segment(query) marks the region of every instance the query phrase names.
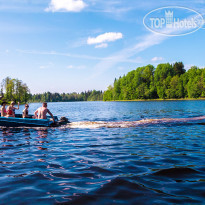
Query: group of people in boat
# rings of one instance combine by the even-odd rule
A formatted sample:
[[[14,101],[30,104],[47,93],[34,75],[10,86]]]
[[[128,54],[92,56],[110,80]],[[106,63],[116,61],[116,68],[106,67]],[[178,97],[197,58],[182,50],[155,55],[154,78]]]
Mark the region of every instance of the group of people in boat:
[[[19,104],[18,102],[18,107],[14,107],[15,103],[13,100],[10,105],[6,108],[6,104],[7,104],[6,102],[2,102],[1,105],[2,106],[1,109],[1,117],[15,117],[15,110],[19,110]]]
[[[19,110],[19,101],[18,103],[18,107],[14,107],[15,103],[13,100],[10,105],[6,108],[6,102],[2,102],[1,105],[1,117],[15,117],[15,110]],[[34,116],[31,116],[35,119],[47,119],[47,112],[52,118],[54,123],[55,121],[55,120],[52,113],[51,113],[47,107],[47,103],[45,101],[42,106],[43,107],[38,108],[34,113]],[[25,104],[25,109],[23,110],[22,117],[25,118],[30,118],[29,114],[28,116],[28,111],[29,105],[27,104]]]

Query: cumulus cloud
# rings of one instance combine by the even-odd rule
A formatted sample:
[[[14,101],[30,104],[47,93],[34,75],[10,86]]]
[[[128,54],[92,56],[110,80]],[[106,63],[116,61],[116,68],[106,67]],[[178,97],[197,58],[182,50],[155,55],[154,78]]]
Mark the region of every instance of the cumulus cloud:
[[[153,62],[163,61],[165,59],[162,57],[154,57],[150,60]]]
[[[153,33],[150,34],[145,36],[144,35],[143,39],[139,42],[138,43],[126,48],[119,51],[115,53],[103,60],[96,64],[94,68],[95,72],[90,77],[90,79],[93,79],[105,72],[107,70],[112,68],[120,62],[126,62],[130,61],[130,58],[143,51],[155,45],[157,45],[161,43],[168,38],[168,36],[164,36]],[[140,60],[139,62],[141,63],[141,60],[139,59]]]
[[[112,42],[123,38],[123,34],[119,32],[118,33],[114,32],[109,32],[99,35],[98,36],[93,38],[94,37],[89,37],[87,41],[88,46],[89,45],[98,44],[100,45],[96,46],[96,48],[104,47],[104,48],[108,46],[105,42]]]
[[[87,5],[85,4],[83,0],[51,0],[51,1],[48,8],[45,9],[45,11],[50,12],[50,11],[53,12],[79,12],[84,9]]]

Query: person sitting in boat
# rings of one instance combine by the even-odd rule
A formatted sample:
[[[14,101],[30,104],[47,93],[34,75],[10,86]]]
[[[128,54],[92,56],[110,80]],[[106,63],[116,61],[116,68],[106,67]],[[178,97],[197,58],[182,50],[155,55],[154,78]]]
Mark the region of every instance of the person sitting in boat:
[[[52,113],[51,113],[47,107],[47,103],[45,102],[44,102],[42,107],[38,108],[34,113],[36,119],[47,119],[46,113],[47,115],[47,113],[52,117],[54,124],[55,122],[55,120]]]
[[[7,103],[6,102],[2,102],[1,105],[2,106],[1,109],[1,117],[6,117],[7,115],[6,107],[5,107]]]
[[[25,118],[29,118],[28,111],[29,105],[27,104],[25,104],[25,109],[23,111],[22,117]]]
[[[13,100],[10,105],[10,106],[7,107],[7,113],[8,111],[11,107],[11,109],[13,112],[15,118],[15,110],[19,110],[19,105],[20,103],[18,101],[18,107],[14,107],[15,103]]]
[[[11,106],[8,106],[7,110],[7,114],[6,117],[15,117],[15,115]]]

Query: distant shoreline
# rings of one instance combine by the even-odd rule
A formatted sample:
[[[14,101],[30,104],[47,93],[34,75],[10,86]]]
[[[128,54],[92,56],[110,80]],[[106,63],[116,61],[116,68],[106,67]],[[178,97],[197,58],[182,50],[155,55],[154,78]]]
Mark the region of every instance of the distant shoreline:
[[[201,101],[205,100],[205,98],[181,98],[179,99],[143,99],[127,100],[120,100],[104,101],[105,102],[139,102],[154,101],[196,101],[203,100]]]
[[[199,100],[204,101],[205,99],[205,98],[181,98],[179,99],[143,99],[127,100],[115,100],[105,101],[101,100],[85,101],[57,101],[53,102],[51,101],[47,101],[45,102],[52,103],[56,103],[69,102],[73,102],[71,103],[76,102],[152,102],[169,101],[201,101]],[[43,103],[39,101],[34,102],[30,101],[29,101],[27,103]],[[24,105],[25,103],[20,103],[20,105]],[[7,103],[8,104],[10,104],[9,100]],[[0,102],[3,102],[1,99]]]
[[[127,100],[115,100],[105,101],[101,100],[89,101],[64,101],[50,102],[51,103],[66,102],[143,102],[156,101],[154,102],[161,101],[201,101],[199,100],[204,101],[205,99],[205,98],[182,98],[178,99],[143,99]],[[42,103],[40,102],[28,102],[31,103]],[[47,101],[48,102],[49,104],[49,101]]]

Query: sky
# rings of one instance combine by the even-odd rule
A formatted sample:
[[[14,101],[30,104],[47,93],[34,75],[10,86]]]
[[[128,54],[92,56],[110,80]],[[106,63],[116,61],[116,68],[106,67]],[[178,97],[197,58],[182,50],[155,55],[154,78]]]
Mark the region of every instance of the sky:
[[[164,7],[181,7],[180,17],[186,19],[188,14],[194,16],[200,14],[204,21],[205,17],[205,0],[169,0],[159,1],[147,0],[143,1],[139,0],[8,0],[0,0],[0,81],[6,77],[17,78],[27,84],[32,94],[47,92],[47,91],[63,93],[80,92],[94,89],[103,91],[118,78],[139,67],[149,64],[156,66],[161,63],[173,63],[179,61],[183,62],[187,70],[194,65],[200,68],[205,68],[205,56],[204,52],[205,44],[205,25],[203,22],[199,29],[187,35],[180,35],[187,32],[187,28],[182,28],[176,37],[174,29],[166,30],[166,36],[152,31],[145,26],[144,17],[154,10],[158,10],[152,15],[155,17],[160,14],[158,9]],[[190,13],[187,9],[191,9]]]

